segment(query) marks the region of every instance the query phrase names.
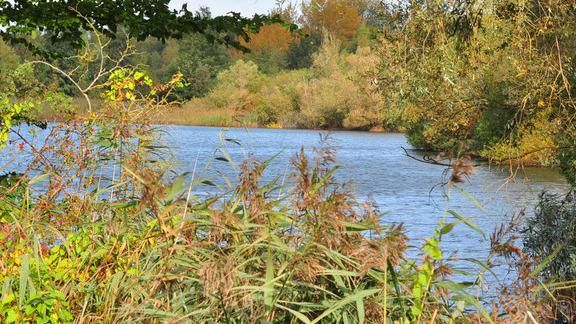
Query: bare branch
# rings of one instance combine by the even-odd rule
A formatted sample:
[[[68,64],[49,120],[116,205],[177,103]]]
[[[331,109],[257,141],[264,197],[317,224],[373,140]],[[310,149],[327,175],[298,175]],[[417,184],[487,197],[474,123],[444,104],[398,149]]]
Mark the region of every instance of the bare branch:
[[[72,83],[79,91],[82,94],[88,105],[88,112],[91,113],[92,111],[92,106],[91,101],[88,95],[77,82],[74,78],[71,77],[68,73],[57,67],[47,62],[43,61],[32,61],[29,63],[34,64],[41,64],[45,65],[49,67],[53,70],[57,72]]]
[[[448,164],[446,163],[440,162],[426,155],[425,155],[421,158],[416,157],[412,155],[403,147],[402,148],[404,151],[406,156],[416,161],[424,163],[442,166],[450,168],[452,167],[452,164]]]

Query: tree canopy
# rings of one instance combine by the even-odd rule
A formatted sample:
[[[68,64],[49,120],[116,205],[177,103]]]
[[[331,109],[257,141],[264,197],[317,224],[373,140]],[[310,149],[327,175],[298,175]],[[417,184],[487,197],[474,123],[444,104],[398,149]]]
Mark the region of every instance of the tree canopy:
[[[306,30],[312,33],[321,33],[326,31],[333,36],[344,42],[350,42],[361,24],[361,19],[358,8],[354,4],[355,1],[335,0],[314,0],[302,3],[302,10],[303,14],[301,18],[301,22]]]
[[[84,44],[82,33],[86,30],[94,30],[114,39],[119,28],[126,28],[130,36],[141,41],[149,37],[153,37],[163,40],[170,38],[182,38],[184,34],[195,33],[203,34],[209,41],[242,48],[239,39],[248,40],[249,32],[255,32],[266,23],[280,22],[280,18],[261,15],[256,15],[250,18],[243,17],[238,13],[231,13],[226,16],[212,17],[202,12],[191,12],[185,4],[178,10],[169,8],[169,0],[93,0],[47,1],[15,0],[11,2],[5,0],[0,6],[0,37],[13,44],[21,43],[37,53],[47,54],[32,44],[29,39],[38,31],[51,34],[51,41],[55,43],[68,43],[77,49]]]

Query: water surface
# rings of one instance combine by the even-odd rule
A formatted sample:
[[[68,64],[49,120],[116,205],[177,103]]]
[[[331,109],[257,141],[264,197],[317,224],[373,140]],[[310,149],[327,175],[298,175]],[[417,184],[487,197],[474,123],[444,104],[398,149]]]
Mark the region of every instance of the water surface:
[[[421,245],[433,232],[434,228],[443,216],[447,201],[446,196],[448,186],[442,186],[446,179],[446,167],[422,163],[408,157],[402,148],[411,148],[403,134],[395,134],[337,131],[329,134],[337,150],[337,159],[341,169],[335,174],[338,181],[348,184],[359,199],[373,199],[383,213],[383,222],[404,223],[413,245]],[[196,174],[201,174],[217,181],[223,175],[235,180],[234,170],[225,162],[215,161],[208,171],[202,171],[203,164],[212,156],[223,137],[237,140],[241,146],[227,140],[223,144],[233,160],[239,162],[250,156],[262,160],[277,156],[270,165],[264,180],[291,173],[290,160],[303,146],[311,153],[311,148],[319,145],[322,132],[311,130],[229,129],[223,136],[221,128],[178,126],[165,126],[164,142],[172,149],[180,171],[192,171],[196,164]],[[448,207],[466,217],[472,218],[488,236],[496,226],[509,220],[512,215],[525,208],[528,214],[532,213],[539,194],[543,191],[562,192],[566,189],[566,184],[557,170],[546,168],[525,168],[511,178],[511,169],[491,166],[485,164],[476,168],[471,177],[460,186],[480,203],[481,209],[469,197],[456,191],[452,192]],[[488,243],[476,232],[465,226],[459,226],[444,241],[443,246],[447,251],[455,253],[460,257],[482,257],[488,249]]]
[[[404,223],[413,246],[419,246],[432,234],[435,227],[443,216],[447,205],[446,195],[448,187],[442,185],[446,179],[446,167],[422,163],[408,157],[402,148],[412,149],[402,134],[393,134],[338,131],[330,133],[331,142],[337,150],[337,160],[341,168],[335,175],[338,181],[346,184],[360,200],[374,200],[383,214],[382,219],[385,223]],[[289,183],[289,175],[292,171],[290,160],[303,147],[312,155],[312,148],[320,145],[320,135],[327,133],[313,130],[234,129],[224,131],[220,128],[183,126],[161,126],[162,134],[160,141],[169,147],[178,172],[194,172],[197,178],[206,178],[217,184],[225,185],[224,176],[232,182],[236,180],[237,171],[228,163],[212,158],[225,156],[216,149],[222,145],[233,161],[239,163],[249,157],[265,161],[275,156],[262,181],[268,181],[279,175]],[[544,168],[527,168],[520,171],[512,178],[509,169],[484,165],[476,168],[468,181],[460,186],[482,206],[477,206],[470,198],[456,191],[452,192],[447,207],[471,219],[488,235],[497,226],[508,221],[511,216],[523,209],[531,214],[541,191],[562,192],[566,189],[566,184],[557,170]],[[462,258],[472,257],[481,259],[487,254],[488,244],[478,233],[465,226],[458,226],[451,235],[444,238],[443,249]],[[25,154],[19,151],[17,145],[12,145],[0,153],[0,173],[8,171],[22,171],[29,161]],[[49,130],[39,131],[31,141],[40,147]],[[199,195],[215,193],[215,187],[201,186],[195,193]],[[417,257],[417,249],[411,249],[411,257]],[[235,141],[224,141],[224,137]],[[410,151],[417,156],[418,152]]]

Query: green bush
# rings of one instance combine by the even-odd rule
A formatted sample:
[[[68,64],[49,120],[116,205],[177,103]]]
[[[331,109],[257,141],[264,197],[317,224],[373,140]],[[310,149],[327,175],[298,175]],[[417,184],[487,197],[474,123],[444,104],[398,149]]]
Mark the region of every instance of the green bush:
[[[547,193],[543,193],[540,197],[540,201],[536,208],[534,215],[527,218],[526,227],[523,232],[524,236],[524,248],[527,253],[534,258],[542,260],[549,258],[544,264],[540,274],[547,280],[553,280],[557,282],[576,280],[576,194],[574,191],[564,196]]]
[[[210,104],[218,108],[224,108],[233,109],[239,111],[250,111],[258,104],[258,93],[267,78],[258,70],[258,66],[254,63],[250,61],[237,60],[230,68],[219,73],[217,79],[217,83],[214,89],[206,96],[206,101]]]
[[[381,123],[382,100],[381,95],[374,83],[379,60],[377,56],[368,48],[359,48],[355,54],[348,54],[342,51],[340,42],[330,38],[326,37],[319,51],[314,57],[313,69],[315,78],[299,84],[297,88],[300,109],[302,113],[301,125],[305,127],[318,128],[370,128]]]
[[[273,126],[289,128],[297,127],[299,124],[299,118],[298,116],[300,108],[299,99],[297,89],[297,84],[310,80],[313,76],[312,72],[306,68],[301,70],[296,70],[283,72],[269,77],[266,83],[259,92],[260,101],[256,109],[258,116],[258,123],[262,126]]]

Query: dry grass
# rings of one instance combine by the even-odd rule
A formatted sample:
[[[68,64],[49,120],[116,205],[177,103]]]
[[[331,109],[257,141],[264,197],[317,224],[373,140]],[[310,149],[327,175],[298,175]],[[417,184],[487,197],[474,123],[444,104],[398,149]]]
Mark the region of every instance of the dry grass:
[[[228,127],[258,127],[256,119],[252,114],[239,112],[229,108],[220,108],[206,107],[202,105],[200,100],[193,100],[180,105],[174,104],[155,111],[151,117],[152,122],[156,124],[184,125],[201,126]],[[70,113],[48,105],[41,110],[38,119],[46,121],[64,121],[69,119]],[[70,101],[70,107],[69,111],[73,111],[74,115],[87,117],[88,115],[86,102],[79,98],[72,98]],[[102,110],[102,102],[96,101],[92,103],[95,110],[97,112]]]
[[[153,119],[156,123],[163,124],[186,125],[206,126],[229,127],[253,127],[257,126],[256,122],[250,118],[250,115],[243,114],[233,109],[223,108],[210,108],[199,105],[197,100],[193,100],[180,106],[175,105],[162,110],[155,115]]]

